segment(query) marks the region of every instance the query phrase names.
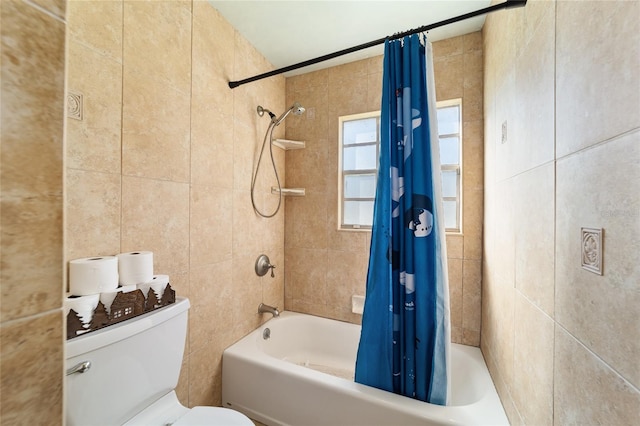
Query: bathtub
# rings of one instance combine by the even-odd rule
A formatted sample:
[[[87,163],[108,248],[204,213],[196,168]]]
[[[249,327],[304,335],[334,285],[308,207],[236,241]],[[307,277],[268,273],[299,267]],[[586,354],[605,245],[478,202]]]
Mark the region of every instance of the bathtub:
[[[452,381],[451,404],[446,407],[430,404],[353,382],[354,368],[360,332],[358,325],[292,312],[284,312],[278,317],[272,319],[224,351],[222,373],[222,404],[270,426],[279,425],[303,426],[320,425],[403,425],[505,425],[509,424],[479,349],[474,347],[452,344]]]

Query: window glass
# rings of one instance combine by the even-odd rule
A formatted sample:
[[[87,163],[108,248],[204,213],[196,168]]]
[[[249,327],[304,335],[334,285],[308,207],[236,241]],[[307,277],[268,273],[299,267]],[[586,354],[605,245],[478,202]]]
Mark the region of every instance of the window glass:
[[[444,214],[444,220],[445,228],[449,229],[453,229],[457,228],[457,200],[443,200]]]
[[[345,201],[344,206],[344,225],[358,225],[372,227],[373,211],[374,201]]]
[[[459,108],[458,104],[453,106],[438,108],[437,112],[438,128],[440,135],[446,135],[459,133],[460,129]]]
[[[346,121],[343,124],[343,145],[377,142],[377,120],[374,116],[373,118],[363,119],[358,120]]]
[[[451,171],[442,171],[442,196],[445,197],[453,197],[453,198],[457,197],[457,182],[458,174],[456,170]]]
[[[442,165],[455,165],[459,164],[460,158],[460,147],[459,138],[456,134],[456,136],[446,137],[439,137],[440,147],[440,160]]]
[[[375,170],[377,167],[377,145],[355,145],[353,146],[345,146],[343,150],[343,170]]]
[[[346,198],[375,198],[376,184],[376,176],[373,174],[359,174],[355,175],[345,175],[344,196]]]

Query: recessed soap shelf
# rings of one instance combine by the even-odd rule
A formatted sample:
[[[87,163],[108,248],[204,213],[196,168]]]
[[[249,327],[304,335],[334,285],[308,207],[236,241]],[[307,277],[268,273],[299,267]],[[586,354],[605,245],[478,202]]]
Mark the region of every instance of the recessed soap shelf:
[[[305,188],[282,188],[280,192],[278,188],[279,187],[272,187],[271,189],[271,193],[277,195],[281,192],[283,196],[305,196]]]
[[[304,141],[299,141],[283,139],[277,139],[273,140],[273,145],[285,150],[302,149],[306,147],[306,142]]]

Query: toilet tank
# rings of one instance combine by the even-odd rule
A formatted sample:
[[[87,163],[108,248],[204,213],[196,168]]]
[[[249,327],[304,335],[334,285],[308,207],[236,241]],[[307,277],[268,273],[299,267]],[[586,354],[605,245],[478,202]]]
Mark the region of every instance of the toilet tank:
[[[186,338],[189,303],[187,298],[178,297],[173,304],[88,334],[66,341],[66,371],[85,361],[91,361],[91,367],[83,373],[75,373],[65,377],[66,425],[71,426],[98,425],[120,425],[175,388],[179,378]]]

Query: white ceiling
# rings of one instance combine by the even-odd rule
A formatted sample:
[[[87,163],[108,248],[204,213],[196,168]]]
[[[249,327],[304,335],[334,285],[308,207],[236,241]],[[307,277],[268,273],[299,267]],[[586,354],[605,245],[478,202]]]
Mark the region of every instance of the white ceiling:
[[[438,22],[490,6],[491,0],[398,0],[394,1],[346,0],[264,0],[260,1],[242,0],[208,0],[217,10],[277,68],[290,65],[382,38],[386,36]],[[482,16],[435,29],[429,32],[428,37],[432,42],[480,30],[486,19]],[[383,46],[381,45],[290,72],[284,76],[290,76],[383,54]],[[244,79],[252,76],[237,76]]]

